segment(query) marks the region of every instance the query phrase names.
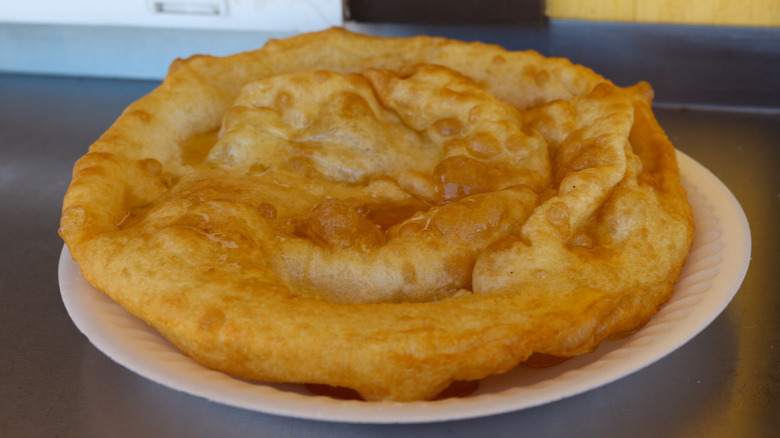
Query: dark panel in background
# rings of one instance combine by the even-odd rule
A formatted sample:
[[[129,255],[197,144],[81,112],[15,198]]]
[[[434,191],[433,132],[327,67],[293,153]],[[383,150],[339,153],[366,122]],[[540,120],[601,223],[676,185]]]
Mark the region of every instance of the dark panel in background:
[[[345,5],[345,14],[347,19],[363,23],[404,23],[427,24],[493,24],[497,25],[516,24],[542,24],[545,19],[545,0],[459,0],[455,3],[451,0],[398,0],[388,1],[366,0],[346,0]]]

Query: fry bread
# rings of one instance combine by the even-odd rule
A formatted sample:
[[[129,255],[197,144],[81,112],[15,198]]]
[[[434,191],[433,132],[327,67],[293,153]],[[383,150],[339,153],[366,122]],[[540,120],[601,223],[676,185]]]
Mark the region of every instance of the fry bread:
[[[680,181],[674,149],[653,117],[649,84],[619,87],[585,67],[530,51],[512,53],[497,46],[426,37],[388,38],[365,36],[337,28],[267,43],[262,49],[226,57],[197,56],[174,62],[161,86],[129,106],[77,163],[64,201],[60,233],[88,281],[158,331],[191,358],[208,367],[254,381],[322,384],[352,388],[367,400],[430,400],[455,381],[474,380],[508,371],[535,352],[566,357],[590,352],[609,336],[642,327],[669,298],[693,240],[693,217]]]

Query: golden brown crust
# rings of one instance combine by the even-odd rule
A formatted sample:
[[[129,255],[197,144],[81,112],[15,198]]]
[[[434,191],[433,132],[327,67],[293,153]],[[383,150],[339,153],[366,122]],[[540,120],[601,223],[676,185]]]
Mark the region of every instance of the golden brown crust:
[[[433,38],[376,38],[335,29],[267,43],[263,49],[222,58],[199,56],[175,62],[161,87],[133,104],[75,165],[73,180],[64,201],[60,232],[88,281],[155,328],[190,357],[214,369],[258,381],[314,383],[354,388],[367,400],[416,400],[433,398],[455,380],[474,380],[507,371],[535,352],[564,356],[586,353],[610,335],[641,327],[670,296],[692,241],[693,224],[672,147],[651,113],[649,85],[619,88],[588,69],[532,52],[509,52],[495,46]]]

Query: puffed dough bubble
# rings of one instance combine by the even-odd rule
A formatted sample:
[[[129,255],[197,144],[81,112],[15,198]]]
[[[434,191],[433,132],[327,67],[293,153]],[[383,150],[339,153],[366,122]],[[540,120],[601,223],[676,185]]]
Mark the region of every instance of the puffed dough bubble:
[[[432,400],[455,381],[474,381],[510,370],[536,352],[565,358],[589,352],[610,336],[640,328],[669,299],[693,239],[692,213],[679,179],[675,151],[652,114],[649,84],[619,87],[585,67],[530,51],[509,52],[497,46],[426,37],[380,38],[334,29],[269,42],[261,49],[225,57],[198,56],[174,62],[161,86],[129,106],[76,164],[63,207],[60,232],[86,279],[202,365],[254,381],[302,383],[352,388],[365,400]]]

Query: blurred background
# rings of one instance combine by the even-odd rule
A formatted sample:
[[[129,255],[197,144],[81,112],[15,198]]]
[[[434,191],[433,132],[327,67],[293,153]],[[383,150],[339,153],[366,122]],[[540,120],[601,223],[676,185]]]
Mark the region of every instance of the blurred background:
[[[0,13],[0,72],[34,74],[159,80],[173,59],[199,53],[221,55],[258,48],[269,39],[341,25],[360,32],[384,35],[430,34],[495,43],[515,50],[531,48],[550,56],[563,56],[591,67],[623,86],[645,79],[655,86],[659,102],[713,105],[733,105],[764,108],[777,106],[780,99],[780,4],[775,0],[593,0],[489,0],[397,0],[391,2],[376,0],[63,0],[31,0],[6,3]]]

